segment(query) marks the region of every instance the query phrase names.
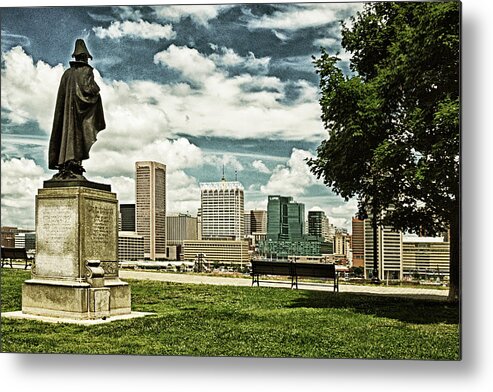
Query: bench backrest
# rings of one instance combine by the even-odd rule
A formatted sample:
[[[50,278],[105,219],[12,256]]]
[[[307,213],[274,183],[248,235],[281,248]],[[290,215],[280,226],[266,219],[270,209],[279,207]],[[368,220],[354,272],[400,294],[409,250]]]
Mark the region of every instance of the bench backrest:
[[[323,264],[301,263],[295,263],[295,274],[300,277],[304,276],[305,277],[315,277],[335,279],[336,275],[335,264]]]
[[[2,247],[1,250],[1,258],[4,259],[22,259],[24,260],[28,258],[27,256],[26,249],[24,248],[6,248]]]
[[[257,274],[268,275],[284,275],[289,276],[293,275],[293,263],[289,262],[265,261],[260,261],[252,260],[252,274],[257,275]]]

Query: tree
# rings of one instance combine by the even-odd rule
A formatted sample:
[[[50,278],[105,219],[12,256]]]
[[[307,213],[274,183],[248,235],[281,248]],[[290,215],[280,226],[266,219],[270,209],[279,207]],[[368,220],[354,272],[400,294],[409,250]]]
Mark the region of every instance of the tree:
[[[345,75],[337,66],[338,58],[323,49],[320,58],[313,60],[320,77],[322,120],[330,136],[317,148],[317,157],[308,161],[311,171],[346,199],[357,196],[361,211],[373,213],[374,220],[405,231],[432,234],[450,230],[450,281],[449,300],[456,301],[460,296],[460,156],[459,89],[460,46],[459,37],[460,3],[454,1],[446,2],[398,3],[386,2],[370,3],[352,19],[350,26],[342,25],[342,47],[352,54],[350,68],[353,74]]]

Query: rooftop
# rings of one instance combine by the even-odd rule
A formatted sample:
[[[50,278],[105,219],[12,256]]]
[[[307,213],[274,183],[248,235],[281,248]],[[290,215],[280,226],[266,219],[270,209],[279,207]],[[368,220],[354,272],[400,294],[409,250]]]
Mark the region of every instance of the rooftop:
[[[200,183],[200,187],[201,191],[206,190],[244,190],[243,186],[240,182],[236,181],[222,181],[218,182],[210,182]]]

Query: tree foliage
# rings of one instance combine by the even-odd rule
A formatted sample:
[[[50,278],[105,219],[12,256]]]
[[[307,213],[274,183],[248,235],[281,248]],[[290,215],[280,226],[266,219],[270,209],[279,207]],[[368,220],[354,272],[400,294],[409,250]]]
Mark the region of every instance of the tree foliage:
[[[451,228],[451,296],[457,298],[459,291],[459,265],[460,155],[459,90],[460,48],[459,36],[460,22],[460,4],[454,1],[406,3],[378,2],[366,4],[364,10],[353,17],[350,25],[342,25],[342,47],[351,54],[350,75],[345,75],[337,66],[339,60],[336,54],[330,54],[324,49],[314,63],[320,77],[322,120],[330,135],[317,149],[317,157],[308,161],[312,172],[345,198],[357,197],[362,210],[371,211],[377,204],[380,210],[387,210],[382,222],[407,231],[434,234]]]

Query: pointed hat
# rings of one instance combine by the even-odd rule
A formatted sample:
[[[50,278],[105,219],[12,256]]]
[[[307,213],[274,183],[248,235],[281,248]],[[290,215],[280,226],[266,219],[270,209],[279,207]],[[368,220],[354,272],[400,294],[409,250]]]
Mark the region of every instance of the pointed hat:
[[[77,39],[75,45],[75,47],[72,57],[74,57],[81,54],[87,54],[88,58],[92,59],[93,58],[89,52],[83,39]]]

